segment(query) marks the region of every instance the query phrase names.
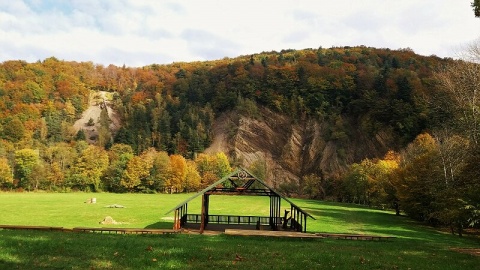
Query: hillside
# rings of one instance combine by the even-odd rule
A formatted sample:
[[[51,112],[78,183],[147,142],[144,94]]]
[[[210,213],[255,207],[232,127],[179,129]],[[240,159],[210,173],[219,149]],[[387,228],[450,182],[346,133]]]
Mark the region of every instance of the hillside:
[[[8,61],[0,65],[0,135],[7,142],[30,146],[75,141],[81,127],[87,131],[86,139],[103,147],[118,143],[130,145],[137,155],[152,147],[158,150],[191,158],[207,149],[210,153],[220,151],[227,153],[235,164],[248,166],[256,162],[265,162],[268,176],[278,176],[279,181],[297,181],[310,172],[327,177],[338,175],[345,171],[348,165],[366,158],[382,157],[388,150],[401,150],[423,131],[446,125],[453,119],[451,107],[447,99],[439,103],[433,98],[440,95],[432,72],[453,60],[418,55],[408,49],[396,50],[371,48],[360,46],[265,52],[213,61],[156,65],[136,68],[96,65],[90,62],[82,63],[60,61],[53,57],[40,62]],[[109,130],[99,133],[100,100],[106,100],[109,119]],[[94,122],[92,126],[84,126],[91,118]],[[97,98],[90,96],[97,91]]]

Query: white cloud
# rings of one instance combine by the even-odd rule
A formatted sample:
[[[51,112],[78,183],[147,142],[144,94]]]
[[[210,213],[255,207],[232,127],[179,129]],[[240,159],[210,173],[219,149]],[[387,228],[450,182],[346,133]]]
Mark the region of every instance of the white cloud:
[[[342,0],[317,0],[237,1],[205,0],[201,1],[123,0],[116,1],[88,0],[61,1],[21,0],[14,1],[0,0],[0,61],[15,59],[34,61],[52,56],[65,60],[90,61],[97,63],[136,66],[158,63],[214,59],[274,50],[363,45],[396,49],[409,47],[418,53],[427,55],[454,56],[453,48],[473,40],[480,36],[480,19],[474,17],[469,3],[447,0],[427,0],[423,1],[405,0],[364,0],[360,1]]]

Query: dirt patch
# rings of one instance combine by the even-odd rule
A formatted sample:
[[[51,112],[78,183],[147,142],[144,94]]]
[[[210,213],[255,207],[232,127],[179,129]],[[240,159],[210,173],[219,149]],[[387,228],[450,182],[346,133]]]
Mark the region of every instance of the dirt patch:
[[[471,255],[476,256],[480,256],[480,248],[452,248],[452,250],[462,253],[470,254]]]
[[[101,224],[118,224],[120,223],[116,221],[110,216],[105,217],[101,222],[98,223]]]

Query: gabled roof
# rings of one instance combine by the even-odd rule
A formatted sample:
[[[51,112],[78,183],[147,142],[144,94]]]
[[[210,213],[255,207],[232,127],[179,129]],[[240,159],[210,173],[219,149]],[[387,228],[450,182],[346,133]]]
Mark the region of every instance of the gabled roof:
[[[182,202],[164,214],[168,214],[177,209],[181,207],[197,197],[204,194],[208,192],[214,192],[218,194],[227,194],[233,192],[238,192],[245,195],[251,194],[262,195],[273,195],[277,196],[286,201],[291,205],[307,216],[312,217],[310,218],[315,219],[313,216],[306,212],[296,205],[290,200],[258,178],[251,173],[247,170],[243,168],[240,168],[219,180],[195,194],[191,197]],[[234,186],[230,188],[219,188],[218,186],[226,182]],[[255,189],[255,183],[257,183],[264,187],[264,189]],[[238,184],[243,184],[241,186]]]

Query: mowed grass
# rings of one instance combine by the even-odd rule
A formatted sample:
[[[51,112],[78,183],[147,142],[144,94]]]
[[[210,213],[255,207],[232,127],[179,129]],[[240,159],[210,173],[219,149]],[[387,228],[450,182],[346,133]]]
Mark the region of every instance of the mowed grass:
[[[0,230],[0,269],[209,269],[213,268],[264,269],[479,269],[480,257],[455,251],[461,248],[480,248],[478,239],[453,236],[413,222],[405,217],[396,217],[394,213],[346,204],[329,203],[310,200],[293,200],[301,207],[313,215],[317,220],[308,219],[308,232],[356,233],[397,236],[390,241],[366,241],[319,239],[301,239],[254,237],[241,237],[222,235],[212,236],[187,234],[171,235],[122,235]],[[107,214],[123,224],[107,226],[149,228],[172,228],[171,214],[163,215],[192,194],[151,194],[71,193],[67,194],[47,193],[0,193],[0,224],[36,225],[72,227],[80,226],[101,227],[99,223]],[[268,197],[211,196],[211,214],[258,215],[268,215]],[[200,197],[189,203],[189,213],[200,213]],[[97,204],[84,204],[91,197],[97,198]],[[105,208],[112,204],[120,204],[126,208]],[[289,208],[288,203],[282,201],[282,208]]]
[[[147,228],[172,228],[174,212],[164,215],[180,203],[194,195],[195,194],[124,194],[102,193],[0,193],[0,209],[1,213],[0,224],[15,225],[59,226],[68,228],[79,227],[118,227]],[[210,214],[260,215],[269,216],[269,204],[268,197],[234,196],[211,196],[210,203]],[[201,203],[201,196],[188,203],[189,213],[200,213]],[[121,224],[111,225],[103,225],[99,224],[106,216],[110,216]],[[84,203],[91,198],[96,198],[96,204]],[[113,205],[120,205],[125,208],[108,208]],[[283,206],[287,208],[285,201]]]

